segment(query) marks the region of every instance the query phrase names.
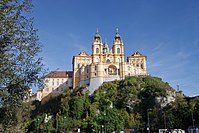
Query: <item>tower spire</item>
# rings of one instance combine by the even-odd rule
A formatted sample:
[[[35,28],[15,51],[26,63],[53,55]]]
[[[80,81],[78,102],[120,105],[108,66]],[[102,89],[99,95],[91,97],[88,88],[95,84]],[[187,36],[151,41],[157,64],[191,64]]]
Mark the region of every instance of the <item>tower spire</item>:
[[[120,39],[119,31],[117,27],[116,30],[115,40],[118,39]]]
[[[96,35],[95,33],[95,39],[98,38],[100,38],[99,32],[97,27]]]

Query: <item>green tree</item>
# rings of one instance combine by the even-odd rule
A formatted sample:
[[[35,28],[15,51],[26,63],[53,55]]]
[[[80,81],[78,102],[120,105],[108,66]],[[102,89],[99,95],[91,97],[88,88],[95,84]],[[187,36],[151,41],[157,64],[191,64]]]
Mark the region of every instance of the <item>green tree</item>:
[[[82,96],[80,97],[76,97],[78,96],[74,97],[70,100],[70,113],[72,114],[70,114],[72,118],[77,119],[83,118],[82,117],[82,116],[84,113],[84,100]]]
[[[38,57],[38,52],[40,52],[41,48],[40,44],[38,42],[38,38],[36,34],[36,31],[33,26],[33,19],[24,15],[31,11],[32,5],[30,0],[0,0],[0,20],[1,18],[0,25],[0,99],[2,112],[2,116],[1,122],[4,128],[9,129],[7,128],[17,126],[17,119],[20,119],[15,115],[15,109],[16,109],[22,106],[22,102],[29,96],[29,91],[33,84],[41,83],[39,76],[43,66],[41,62],[41,58]],[[6,123],[2,120],[6,119]]]

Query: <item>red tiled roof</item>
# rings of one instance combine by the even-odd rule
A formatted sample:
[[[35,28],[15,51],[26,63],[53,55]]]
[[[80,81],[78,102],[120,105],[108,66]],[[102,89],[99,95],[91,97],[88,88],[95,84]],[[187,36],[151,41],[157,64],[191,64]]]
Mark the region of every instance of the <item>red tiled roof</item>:
[[[45,76],[48,78],[68,78],[66,77],[71,78],[72,78],[73,72],[71,71],[52,71]]]

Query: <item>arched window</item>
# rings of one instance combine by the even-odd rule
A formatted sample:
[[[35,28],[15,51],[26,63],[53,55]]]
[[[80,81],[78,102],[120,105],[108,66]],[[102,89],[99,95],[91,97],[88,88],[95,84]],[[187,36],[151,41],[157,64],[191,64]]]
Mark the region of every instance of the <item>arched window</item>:
[[[120,48],[117,48],[117,53],[120,53]]]
[[[99,48],[96,48],[96,53],[99,53]]]
[[[143,64],[140,65],[141,69],[145,68],[143,66]]]

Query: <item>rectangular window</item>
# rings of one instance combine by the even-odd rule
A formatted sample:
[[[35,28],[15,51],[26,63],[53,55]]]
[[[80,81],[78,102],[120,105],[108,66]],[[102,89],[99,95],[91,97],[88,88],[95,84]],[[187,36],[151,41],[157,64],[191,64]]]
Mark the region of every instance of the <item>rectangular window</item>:
[[[57,79],[57,85],[59,85],[59,79]]]
[[[52,81],[52,86],[54,86],[54,78]]]

